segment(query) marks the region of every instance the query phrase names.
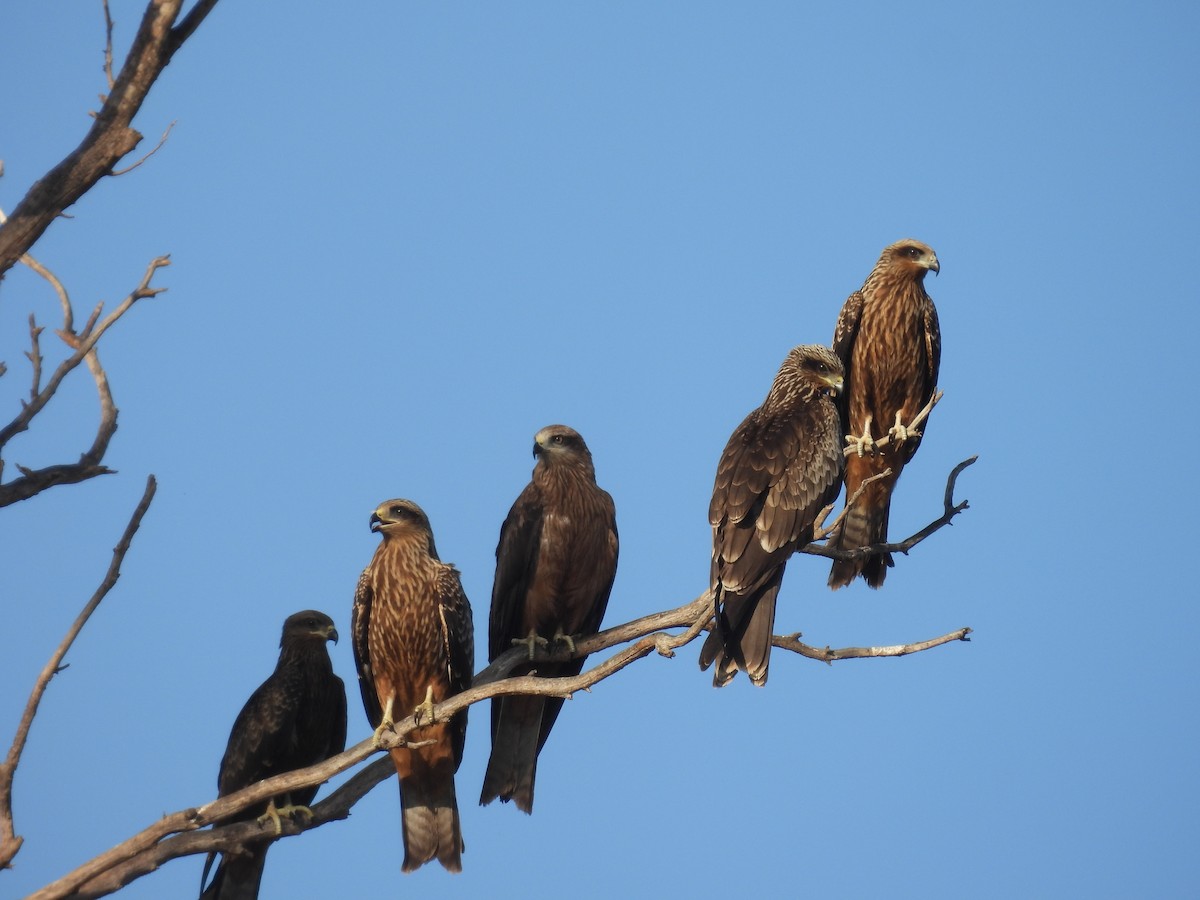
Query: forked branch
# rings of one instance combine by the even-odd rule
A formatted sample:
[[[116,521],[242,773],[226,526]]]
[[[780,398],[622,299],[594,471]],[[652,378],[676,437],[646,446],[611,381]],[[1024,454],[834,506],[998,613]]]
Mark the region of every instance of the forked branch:
[[[12,420],[0,430],[0,455],[11,439],[28,429],[35,418],[54,397],[65,379],[82,363],[89,369],[97,390],[100,409],[100,419],[92,446],[82,454],[77,462],[55,465],[37,470],[18,466],[21,476],[0,486],[0,508],[28,498],[55,485],[80,482],[112,471],[101,463],[117,427],[118,411],[114,403],[106,374],[98,358],[97,344],[103,336],[137,301],[155,296],[166,289],[152,286],[152,281],[158,269],[170,264],[169,257],[158,257],[149,264],[140,282],[111,313],[101,319],[102,305],[96,305],[81,332],[75,332],[72,304],[65,288],[51,272],[27,255],[22,259],[51,284],[59,298],[63,311],[63,326],[55,333],[74,351],[59,364],[43,384],[43,360],[40,341],[42,330],[30,316],[30,350],[27,354],[33,370],[31,396]],[[4,461],[0,458],[0,476]]]
[[[848,560],[885,552],[897,552],[906,554],[914,547],[945,526],[952,524],[952,520],[959,514],[969,508],[969,502],[964,500],[956,504],[954,500],[954,492],[957,480],[962,471],[977,461],[979,456],[975,455],[961,462],[952,469],[948,476],[943,499],[944,506],[942,515],[935,519],[923,528],[901,541],[875,544],[870,546],[845,550],[834,549],[825,544],[809,544],[802,548],[802,552],[832,559]],[[836,521],[824,534],[828,535],[837,525]]]
[[[99,856],[31,896],[28,900],[54,900],[65,897],[100,897],[114,891],[172,859],[191,854],[234,851],[251,843],[278,840],[348,816],[355,803],[396,771],[389,757],[370,763],[312,809],[313,819],[284,819],[281,835],[276,835],[273,826],[250,822],[239,822],[198,831],[280,793],[322,783],[373,755],[378,749],[369,738],[340,754],[312,767],[270,778],[204,805],[170,814],[106,853]],[[679,607],[643,617],[576,641],[575,653],[560,645],[552,653],[537,649],[535,660],[564,660],[629,644],[578,676],[545,679],[532,675],[504,677],[528,658],[525,646],[512,648],[475,676],[473,687],[435,706],[436,718],[447,717],[468,706],[496,696],[518,694],[565,697],[590,688],[651,653],[669,657],[711,626],[712,596],[707,592]],[[854,658],[900,656],[968,638],[969,627],[924,642],[890,647],[833,649],[812,647],[799,641],[797,636],[775,636],[774,646],[823,662]],[[412,716],[400,721],[380,742],[385,746],[400,746],[416,726]]]

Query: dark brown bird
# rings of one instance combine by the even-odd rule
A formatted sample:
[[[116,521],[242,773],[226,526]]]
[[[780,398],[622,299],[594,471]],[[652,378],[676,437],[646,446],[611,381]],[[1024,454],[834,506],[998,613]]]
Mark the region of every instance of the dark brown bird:
[[[580,434],[565,425],[550,425],[536,433],[533,451],[536,461],[531,480],[514,503],[500,531],[489,627],[489,660],[494,660],[515,644],[526,643],[532,661],[535,646],[564,641],[574,649],[573,637],[597,632],[604,614],[617,567],[618,543],[614,504],[610,495],[597,486],[591,454]],[[532,811],[537,758],[562,707],[563,699],[528,696],[493,697],[491,709],[492,747],[479,803],[513,800],[526,814]],[[537,675],[552,677],[577,675],[584,666],[583,658],[562,662],[538,662]],[[534,667],[532,663],[520,667],[512,674],[526,674]]]
[[[789,556],[813,539],[815,518],[837,498],[843,459],[840,423],[834,397],[843,385],[842,365],[829,349],[818,345],[801,345],[789,351],[762,406],[750,413],[732,434],[719,460],[709,515],[714,540],[710,580],[717,620],[700,653],[701,669],[715,663],[714,686],[722,687],[741,669],[760,687],[767,681],[776,599]]]
[[[867,485],[829,544],[830,548],[850,550],[886,542],[891,497],[899,475],[920,444],[921,432],[904,428],[929,401],[936,389],[941,353],[941,339],[936,309],[923,284],[927,271],[940,272],[940,264],[932,247],[908,238],[886,247],[862,288],[851,295],[843,305],[835,328],[833,348],[845,367],[846,385],[842,402],[843,428],[856,451],[845,463],[846,499],[852,497],[866,479],[890,468],[891,474]],[[880,588],[893,561],[889,552],[833,563],[827,584],[834,589],[850,584],[860,574],[871,588]],[[890,434],[889,444],[876,449],[875,442]]]
[[[467,722],[466,708],[447,719],[433,721],[433,706],[470,687],[474,661],[472,613],[456,568],[439,560],[427,514],[411,500],[396,499],[380,504],[370,518],[371,529],[383,537],[358,583],[352,619],[353,644],[364,708],[378,739],[397,719],[413,714],[422,726],[409,733],[406,741],[417,746],[393,747],[390,752],[399,776],[405,855],[401,870],[407,873],[436,858],[448,871],[461,872],[462,835],[453,779],[463,757]]]
[[[218,781],[219,796],[226,796],[264,779],[318,763],[345,750],[347,724],[344,682],[333,671],[325,642],[339,639],[333,621],[322,612],[307,610],[292,615],[285,621],[280,642],[281,650],[275,671],[250,697],[235,720],[220,767]],[[269,841],[249,847],[243,854],[223,856],[212,881],[202,894],[203,900],[250,900],[257,898]],[[317,792],[315,785],[271,798],[259,821],[273,820],[278,834],[281,816],[312,815],[308,808]],[[250,820],[263,809],[259,807],[244,811],[231,821]],[[202,886],[215,855],[211,853],[205,863]]]

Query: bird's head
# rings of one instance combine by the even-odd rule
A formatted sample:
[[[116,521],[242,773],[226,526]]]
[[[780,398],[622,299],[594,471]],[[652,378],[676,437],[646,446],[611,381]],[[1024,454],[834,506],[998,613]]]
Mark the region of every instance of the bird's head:
[[[322,612],[315,610],[305,610],[292,615],[285,621],[280,643],[281,648],[290,638],[295,639],[315,638],[323,641],[333,641],[336,645],[339,635],[331,618]]]
[[[884,257],[892,268],[908,272],[918,280],[922,280],[928,270],[940,273],[940,264],[934,250],[927,245],[914,239],[904,239],[891,245],[884,250]]]
[[[590,453],[581,435],[573,429],[564,425],[552,425],[542,428],[535,436],[533,454],[535,458],[549,463],[566,455],[582,455],[590,458]]]
[[[431,555],[436,556],[429,519],[423,510],[415,502],[405,499],[393,499],[381,503],[374,511],[369,519],[371,531],[381,533],[385,539],[409,535],[420,535],[427,541]]]
[[[813,344],[797,346],[791,350],[777,379],[783,378],[795,391],[802,383],[815,393],[828,396],[835,396],[842,391],[844,383],[844,370],[842,362],[827,346]]]

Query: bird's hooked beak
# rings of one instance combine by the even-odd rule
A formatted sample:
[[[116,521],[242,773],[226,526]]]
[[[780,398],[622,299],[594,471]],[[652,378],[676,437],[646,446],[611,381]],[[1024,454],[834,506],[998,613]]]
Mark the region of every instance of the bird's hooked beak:
[[[842,375],[832,374],[822,379],[828,387],[828,394],[832,397],[836,397],[842,393],[844,386],[844,379]]]
[[[371,516],[369,522],[371,532],[376,532],[380,531],[383,525],[383,521],[376,511]]]
[[[929,269],[935,272],[935,278],[940,272],[940,264],[935,254],[930,262]]]
[[[327,641],[331,641],[336,645],[339,639],[339,635],[336,627],[331,626],[325,630],[325,638]]]

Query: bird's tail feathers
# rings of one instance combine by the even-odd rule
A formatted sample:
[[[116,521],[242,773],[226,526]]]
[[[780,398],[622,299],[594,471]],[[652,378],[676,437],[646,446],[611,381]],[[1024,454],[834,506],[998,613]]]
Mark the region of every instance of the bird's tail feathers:
[[[890,504],[890,492],[881,502],[866,502],[866,494],[846,515],[834,545],[836,549],[851,550],[886,542]],[[848,560],[835,560],[832,565],[828,581],[829,587],[834,590],[848,585],[860,574],[871,588],[878,588],[883,585],[887,570],[894,565],[891,554],[886,552]]]
[[[201,900],[256,900],[265,864],[267,845],[261,845],[257,849],[237,855],[223,855],[209,886],[201,892]],[[202,875],[202,886],[213,861],[215,854],[209,854]]]
[[[519,809],[528,814],[532,812],[539,740],[545,703],[544,698],[532,696],[515,696],[494,699],[501,705],[479,804],[485,805],[498,798],[503,802],[513,801]]]
[[[720,591],[722,600],[715,625],[702,647],[700,661],[702,671],[714,664],[714,687],[723,687],[740,671],[745,671],[756,686],[764,686],[767,680],[776,602],[784,567],[780,565],[764,583],[749,594],[741,595]]]
[[[453,775],[428,771],[401,780],[402,833],[405,851],[402,872],[410,872],[436,858],[449,872],[461,872],[461,855],[465,847],[463,843]]]

